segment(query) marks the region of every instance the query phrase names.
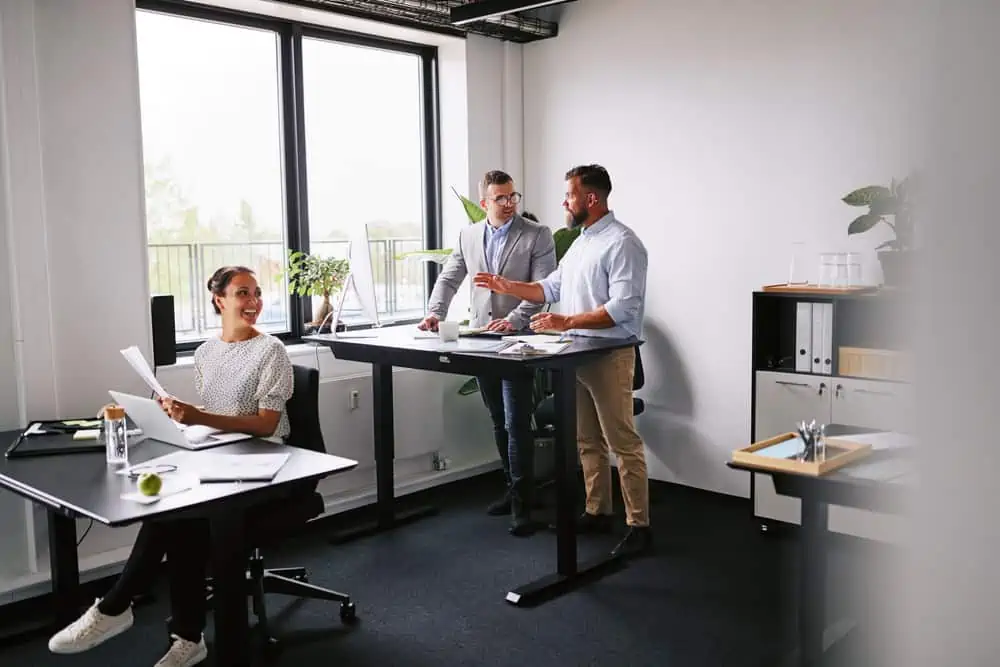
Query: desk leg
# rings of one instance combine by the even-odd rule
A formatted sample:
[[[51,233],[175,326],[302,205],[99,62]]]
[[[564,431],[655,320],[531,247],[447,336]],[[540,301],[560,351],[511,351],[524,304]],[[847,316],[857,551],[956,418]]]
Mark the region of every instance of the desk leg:
[[[803,667],[817,664],[824,652],[824,639],[826,600],[827,558],[826,539],[828,524],[828,505],[806,495],[802,498],[801,509],[799,608],[799,647],[800,663]]]
[[[521,586],[507,593],[506,600],[513,605],[526,607],[534,605],[573,589],[587,579],[595,578],[621,564],[621,560],[607,555],[586,563],[578,564],[575,526],[576,514],[575,490],[577,473],[576,412],[576,370],[553,371],[554,396],[556,415],[555,448],[554,452],[556,496],[557,572]]]
[[[50,564],[56,625],[61,628],[76,619],[80,613],[79,602],[79,569],[76,524],[74,519],[50,508],[47,513]]]
[[[213,595],[215,639],[214,651],[216,664],[232,667],[249,667],[251,663],[250,655],[246,579],[246,558],[244,524],[244,515],[240,512],[229,512],[213,515],[210,519],[211,545],[211,569],[213,580]]]
[[[373,403],[373,429],[375,452],[377,500],[375,521],[337,534],[330,541],[337,544],[385,531],[430,515],[437,514],[438,508],[431,506],[422,506],[404,510],[397,510],[394,494],[394,418],[392,372],[392,366],[385,364],[373,364],[372,375]]]

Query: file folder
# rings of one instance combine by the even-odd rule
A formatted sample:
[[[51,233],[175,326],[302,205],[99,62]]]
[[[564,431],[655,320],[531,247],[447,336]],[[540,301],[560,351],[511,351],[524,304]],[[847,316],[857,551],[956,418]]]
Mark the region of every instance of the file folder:
[[[823,370],[823,365],[822,352],[824,344],[824,304],[820,303],[812,303],[812,314],[811,349],[811,372],[814,374],[822,374]]]
[[[832,359],[833,315],[833,303],[815,304],[821,307],[823,312],[822,317],[823,330],[821,355],[822,373],[828,375],[832,375]]]
[[[810,373],[812,365],[812,330],[813,304],[809,302],[796,302],[796,335],[795,372]]]

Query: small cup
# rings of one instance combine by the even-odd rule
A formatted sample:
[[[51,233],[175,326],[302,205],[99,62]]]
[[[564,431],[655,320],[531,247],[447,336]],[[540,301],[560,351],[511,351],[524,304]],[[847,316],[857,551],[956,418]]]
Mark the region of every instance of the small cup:
[[[458,340],[459,336],[459,323],[451,321],[442,321],[438,323],[438,329],[440,340],[443,342],[453,342]]]

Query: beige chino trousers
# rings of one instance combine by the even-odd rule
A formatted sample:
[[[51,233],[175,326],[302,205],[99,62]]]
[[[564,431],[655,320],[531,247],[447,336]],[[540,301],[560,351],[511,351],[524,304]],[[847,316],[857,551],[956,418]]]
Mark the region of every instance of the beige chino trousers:
[[[616,455],[628,526],[649,526],[648,476],[643,442],[634,425],[632,388],[635,368],[635,349],[631,347],[616,350],[577,370],[576,394],[578,447],[586,489],[586,511],[593,515],[612,513],[612,483],[609,450]]]

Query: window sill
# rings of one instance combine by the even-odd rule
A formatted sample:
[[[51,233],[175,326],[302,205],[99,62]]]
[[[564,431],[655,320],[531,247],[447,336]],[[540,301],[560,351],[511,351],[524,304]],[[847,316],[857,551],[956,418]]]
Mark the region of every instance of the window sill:
[[[282,339],[289,356],[300,356],[306,352],[314,349],[315,345],[309,341],[304,342],[301,338],[289,338]],[[180,368],[194,366],[194,349],[177,350],[177,359],[175,363],[169,366],[160,366],[156,368]],[[420,322],[422,318],[407,317],[382,322],[382,326],[394,326],[415,325]],[[353,331],[364,330],[374,328],[368,324],[353,324],[346,322],[346,331]],[[199,341],[196,345],[200,345],[203,341]]]

